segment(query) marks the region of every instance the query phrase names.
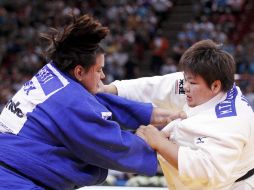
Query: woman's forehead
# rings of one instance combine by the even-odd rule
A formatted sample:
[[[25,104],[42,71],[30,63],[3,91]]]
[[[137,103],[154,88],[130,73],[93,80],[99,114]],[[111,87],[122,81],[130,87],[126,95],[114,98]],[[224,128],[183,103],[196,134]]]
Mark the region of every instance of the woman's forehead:
[[[186,77],[191,78],[195,78],[197,74],[195,74],[192,72],[188,71],[184,71],[184,73],[183,71],[184,77],[188,78]]]

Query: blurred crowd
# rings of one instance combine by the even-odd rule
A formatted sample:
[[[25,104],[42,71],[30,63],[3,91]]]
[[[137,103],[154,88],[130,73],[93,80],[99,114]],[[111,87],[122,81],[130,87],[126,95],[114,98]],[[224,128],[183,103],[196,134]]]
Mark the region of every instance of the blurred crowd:
[[[46,44],[40,38],[38,34],[49,31],[49,27],[60,28],[69,20],[69,14],[88,14],[93,15],[111,29],[111,33],[103,43],[107,53],[105,71],[107,75],[105,84],[117,79],[126,79],[135,78],[148,75],[161,75],[178,71],[178,62],[183,52],[195,42],[199,40],[209,38],[214,40],[223,44],[223,48],[234,56],[237,64],[236,69],[238,78],[237,82],[243,89],[252,106],[254,106],[254,32],[248,33],[242,38],[241,43],[237,43],[233,40],[238,26],[236,22],[244,18],[244,10],[250,10],[253,2],[249,0],[203,0],[195,1],[193,9],[196,14],[190,21],[184,25],[182,30],[177,34],[177,42],[173,44],[167,36],[167,32],[163,28],[163,23],[165,24],[177,0],[74,0],[0,0],[0,108],[1,110],[7,101],[21,86],[26,81],[41,67],[47,62],[42,55]],[[107,182],[110,185],[118,183],[132,185],[141,183],[148,180],[137,176],[130,179],[130,175],[113,173]],[[159,186],[165,185],[165,182],[158,176],[152,180]]]
[[[173,44],[172,53],[169,57],[170,63],[170,69],[165,72],[163,66],[160,74],[164,74],[168,72],[177,70],[177,64],[183,52],[194,43],[203,39],[211,39],[222,44],[222,48],[234,56],[236,63],[236,77],[238,85],[242,88],[243,92],[249,101],[254,110],[254,29],[248,33],[240,35],[239,21],[247,20],[248,13],[254,11],[254,2],[249,0],[201,0],[193,6],[196,16],[192,20],[184,25],[182,31],[179,32],[177,36],[177,43]],[[235,39],[239,39],[243,40],[237,44]],[[245,23],[248,25],[254,25],[251,23]],[[176,65],[176,67],[172,69],[172,65]]]
[[[60,28],[70,19],[68,15],[73,14],[77,15],[84,14],[88,14],[93,15],[112,30],[109,37],[105,40],[104,45],[107,52],[106,64],[107,82],[117,79],[141,77],[140,68],[148,58],[145,54],[146,50],[149,50],[151,41],[155,38],[159,25],[166,17],[173,4],[168,0],[141,0],[137,1],[131,0],[78,0],[74,1],[70,0],[0,0],[0,85],[0,108],[2,108],[8,99],[19,89],[23,82],[29,79],[46,61],[42,56],[45,45],[38,34],[49,31],[49,27]]]

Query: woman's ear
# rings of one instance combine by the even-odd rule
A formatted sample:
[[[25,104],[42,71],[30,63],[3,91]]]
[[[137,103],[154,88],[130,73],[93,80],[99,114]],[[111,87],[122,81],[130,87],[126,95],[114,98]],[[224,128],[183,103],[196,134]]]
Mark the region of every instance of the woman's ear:
[[[85,69],[80,65],[79,65],[75,66],[75,68],[73,70],[73,76],[80,82],[81,82],[84,74],[85,74]]]
[[[212,83],[211,88],[211,89],[215,95],[216,94],[219,93],[221,90],[221,81],[220,80],[216,80]]]

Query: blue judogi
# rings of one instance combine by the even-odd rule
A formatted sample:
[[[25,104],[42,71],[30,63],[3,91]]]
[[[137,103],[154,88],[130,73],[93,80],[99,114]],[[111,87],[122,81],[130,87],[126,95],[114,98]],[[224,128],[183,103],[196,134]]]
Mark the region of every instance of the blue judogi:
[[[27,184],[31,184],[30,189],[42,187],[49,189],[63,190],[72,189],[83,186],[98,184],[104,181],[107,175],[109,169],[111,169],[148,175],[153,175],[156,173],[157,165],[156,153],[140,138],[128,131],[123,131],[117,122],[123,125],[127,128],[136,129],[140,124],[149,124],[152,111],[152,104],[139,103],[127,100],[120,97],[108,94],[99,94],[95,96],[89,93],[84,87],[67,75],[55,68],[53,63],[49,63],[42,68],[31,80],[26,83],[6,105],[0,116],[0,163],[0,189],[3,189],[1,184],[5,183],[5,188],[12,189],[29,189]],[[20,184],[20,188],[16,187]]]

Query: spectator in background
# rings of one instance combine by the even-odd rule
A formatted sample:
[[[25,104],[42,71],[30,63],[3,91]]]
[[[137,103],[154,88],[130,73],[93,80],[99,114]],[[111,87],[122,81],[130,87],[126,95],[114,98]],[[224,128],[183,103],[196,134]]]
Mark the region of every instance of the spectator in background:
[[[167,52],[169,48],[169,43],[168,39],[164,36],[163,37],[162,31],[158,31],[155,37],[152,42],[151,46],[152,52],[152,56],[150,66],[152,72],[153,70],[154,74],[159,74],[160,71],[162,66],[165,62],[166,57],[168,52]]]
[[[138,73],[144,75],[143,64],[150,58],[149,49],[149,43],[158,27],[158,17],[155,13],[155,10],[151,8],[151,1],[76,1],[56,0],[58,1],[44,0],[31,1],[27,0],[14,0],[12,1],[2,1],[0,5],[0,60],[1,70],[7,69],[7,73],[4,77],[8,80],[11,80],[11,84],[15,84],[20,85],[34,74],[43,64],[42,52],[41,48],[46,44],[39,44],[38,33],[45,32],[48,26],[52,26],[55,28],[61,28],[69,19],[68,15],[71,13],[75,15],[86,13],[94,15],[102,21],[100,22],[107,24],[111,30],[111,33],[104,42],[104,46],[107,54],[112,45],[121,46],[125,47],[125,52],[128,56],[133,55],[135,60],[138,60],[137,69]],[[21,75],[21,81],[12,81],[12,73],[14,68],[18,70]],[[122,75],[109,73],[112,78],[108,77],[109,82],[113,81],[115,76],[120,78],[125,77],[123,68],[119,68],[119,73]],[[0,95],[1,108],[8,100],[5,95]],[[5,85],[3,79],[0,84],[1,90]],[[125,67],[125,65],[121,66],[116,61],[117,67]],[[127,19],[130,18],[134,18],[133,22]],[[10,90],[11,94],[16,91]],[[27,61],[32,58],[32,62]],[[35,58],[32,54],[36,54]],[[144,54],[146,55],[144,60]]]
[[[173,3],[171,1],[167,0],[152,0],[151,3],[151,4],[159,18],[159,23],[161,23],[165,20],[168,15],[170,9],[173,5]]]
[[[164,74],[174,73],[178,71],[178,68],[175,62],[171,57],[167,57],[165,61],[165,64],[163,64],[160,71],[160,75],[166,75]]]

